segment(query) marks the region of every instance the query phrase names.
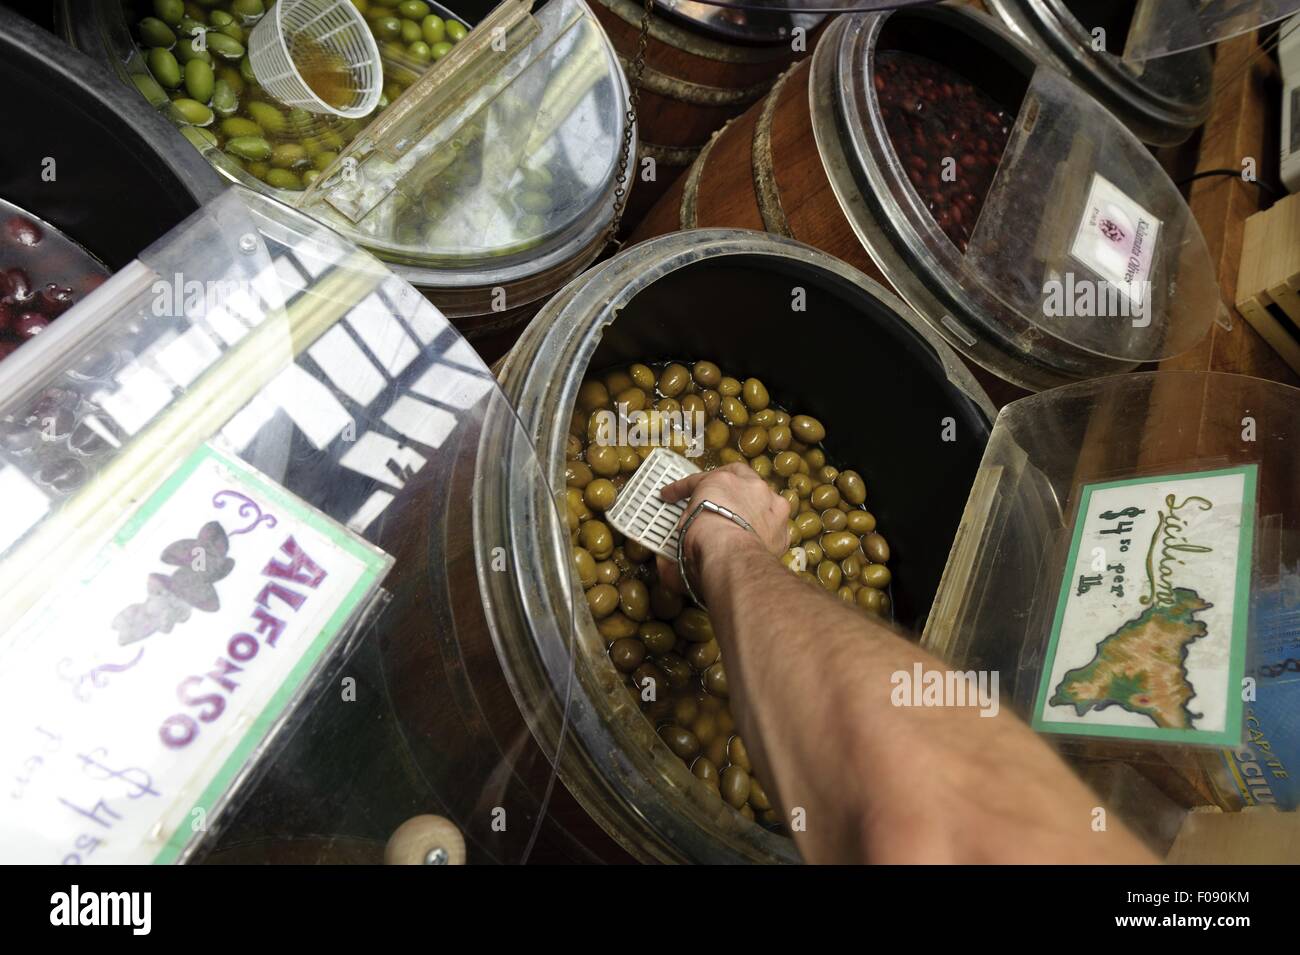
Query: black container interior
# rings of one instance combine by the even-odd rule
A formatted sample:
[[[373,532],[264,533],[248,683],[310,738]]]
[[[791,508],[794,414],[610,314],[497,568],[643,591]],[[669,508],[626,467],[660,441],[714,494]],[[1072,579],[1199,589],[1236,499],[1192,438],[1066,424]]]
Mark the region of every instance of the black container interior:
[[[221,179],[169,122],[155,112],[138,93],[31,22],[0,7],[0,88],[4,88],[4,149],[0,151],[0,195],[63,231],[115,271],[223,188]],[[152,142],[166,143],[161,152]]]
[[[826,451],[831,463],[860,471],[868,487],[867,502],[892,550],[894,616],[901,625],[920,631],[932,602],[990,431],[982,411],[951,384],[931,346],[903,320],[859,287],[814,266],[768,256],[737,256],[704,260],[679,269],[656,281],[629,303],[605,334],[589,367],[596,370],[636,361],[713,360],[730,376],[762,378],[776,405],[819,418],[827,428]],[[805,290],[807,311],[792,311],[796,287]],[[955,421],[955,442],[943,441],[944,418]]]
[[[1105,42],[1107,50],[1118,55],[1124,51],[1136,7],[1136,0],[1065,0],[1065,8],[1090,32],[1099,27],[1105,30]]]

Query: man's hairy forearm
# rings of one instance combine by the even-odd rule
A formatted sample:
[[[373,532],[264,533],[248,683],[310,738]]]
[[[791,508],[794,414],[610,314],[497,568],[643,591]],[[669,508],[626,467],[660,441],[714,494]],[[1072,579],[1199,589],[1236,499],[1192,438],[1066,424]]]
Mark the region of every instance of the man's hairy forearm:
[[[701,561],[701,578],[724,655],[738,725],[777,802],[788,813],[801,810],[806,829],[795,828],[796,841],[808,861],[1061,862],[1145,862],[1153,858],[1115,821],[1102,833],[1092,829],[1097,800],[1036,735],[1007,712],[985,719],[974,708],[894,706],[890,676],[919,662],[929,670],[943,665],[881,624],[790,574],[750,534],[728,534],[726,553]]]

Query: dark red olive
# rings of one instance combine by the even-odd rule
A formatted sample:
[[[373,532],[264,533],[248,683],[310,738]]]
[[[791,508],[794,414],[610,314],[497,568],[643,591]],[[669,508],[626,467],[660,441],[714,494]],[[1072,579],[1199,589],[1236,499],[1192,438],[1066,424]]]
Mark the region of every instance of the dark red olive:
[[[43,231],[36,223],[21,216],[14,216],[9,218],[5,225],[5,231],[8,238],[17,244],[28,247],[33,247],[39,244],[43,238]]]
[[[3,288],[0,288],[0,295],[7,297],[18,303],[25,303],[33,293],[31,280],[26,272],[20,268],[11,268],[3,273]]]
[[[48,317],[54,318],[66,311],[73,303],[74,296],[71,289],[50,283],[43,288],[38,295],[39,307]]]
[[[45,329],[49,325],[50,321],[46,316],[38,312],[28,311],[20,314],[13,325],[14,334],[21,339],[25,340],[34,337]]]

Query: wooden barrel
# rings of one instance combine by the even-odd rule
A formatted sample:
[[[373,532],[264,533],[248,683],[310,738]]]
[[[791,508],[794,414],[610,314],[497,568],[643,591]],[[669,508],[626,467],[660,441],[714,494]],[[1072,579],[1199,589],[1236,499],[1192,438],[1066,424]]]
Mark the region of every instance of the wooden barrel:
[[[765,98],[712,137],[686,175],[681,176],[642,221],[631,237],[633,243],[679,230],[728,226],[762,230],[797,239],[833,255],[889,287],[896,287],[867,252],[842,209],[823,164],[814,135],[809,90],[810,62],[804,59],[780,76]],[[971,361],[967,365],[998,408],[1030,392],[1002,380]]]
[[[651,16],[641,77],[638,117],[639,151],[625,222],[632,227],[693,161],[714,131],[761,99],[781,72],[812,49],[820,27],[805,33],[797,51],[791,36],[774,30],[766,42],[741,44],[697,24],[656,13]],[[591,7],[609,37],[626,72],[636,56],[644,7],[637,0],[593,0]],[[654,180],[644,178],[648,160],[653,160]]]

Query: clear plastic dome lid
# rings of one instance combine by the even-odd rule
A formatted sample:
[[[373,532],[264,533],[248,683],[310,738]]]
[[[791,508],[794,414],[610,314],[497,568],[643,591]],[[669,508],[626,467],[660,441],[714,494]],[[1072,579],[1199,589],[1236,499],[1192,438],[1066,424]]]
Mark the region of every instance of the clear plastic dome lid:
[[[1300,11],[1300,0],[1144,0],[1137,4],[1124,53],[1125,60],[1145,61],[1204,47],[1261,28]]]
[[[427,42],[379,41],[385,84],[379,110],[358,121],[315,116],[277,104],[232,62],[216,62],[216,77],[225,81],[205,123],[195,126],[171,101],[184,90],[168,92],[152,77],[146,49],[132,38],[138,25],[126,22],[122,0],[96,0],[87,10],[66,11],[67,29],[78,47],[109,58],[225,177],[308,212],[386,261],[405,266],[423,285],[490,285],[530,276],[572,258],[598,241],[612,220],[617,165],[626,127],[627,85],[610,43],[582,0],[549,0],[533,13],[525,0],[502,0],[479,25],[462,32],[430,63]],[[231,146],[234,140],[252,134],[268,142],[272,152],[263,156],[257,143]],[[389,17],[393,24],[419,29],[418,20]],[[432,7],[453,23],[450,12],[435,3]],[[371,29],[382,30],[387,21],[371,20]]]
[[[863,180],[883,207],[888,232],[927,291],[949,305],[945,334],[972,339],[991,337],[1028,360],[1079,377],[1179,354],[1199,342],[1222,308],[1213,266],[1201,232],[1181,194],[1148,149],[1107,110],[984,16],[953,9],[918,10],[853,18],[839,36],[839,105],[842,127]]]
[[[299,205],[391,261],[417,265],[486,263],[515,255],[544,253],[550,244],[609,222],[614,178],[625,126],[625,96],[619,66],[599,25],[579,0],[552,0],[533,15],[523,3],[503,3],[431,70],[427,71],[349,145],[336,164],[303,195]]]
[[[12,687],[0,702],[4,761],[19,773],[0,827],[6,862],[329,861],[382,861],[388,839],[412,817],[441,816],[454,832],[440,847],[475,861],[524,861],[534,849],[551,790],[568,700],[566,681],[510,696],[478,594],[481,579],[509,575],[560,623],[552,655],[565,660],[572,632],[568,556],[561,548],[522,575],[509,542],[484,539],[473,518],[481,474],[505,469],[536,524],[555,523],[554,541],[567,539],[554,496],[519,423],[489,370],[435,307],[371,256],[305,216],[235,186],[152,246],[0,366],[0,588],[0,669]],[[511,433],[509,458],[480,452],[487,431]]]

